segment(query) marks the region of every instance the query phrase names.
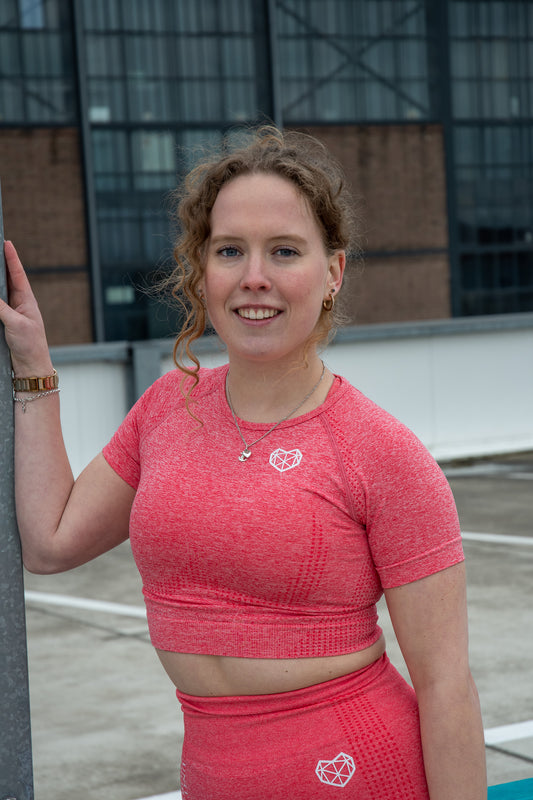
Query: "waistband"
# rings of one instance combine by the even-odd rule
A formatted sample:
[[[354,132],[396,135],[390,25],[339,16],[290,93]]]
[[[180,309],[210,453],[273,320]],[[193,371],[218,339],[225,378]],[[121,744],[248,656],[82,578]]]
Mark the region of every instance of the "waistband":
[[[212,696],[208,697],[189,695],[179,691],[175,692],[185,714],[218,717],[234,717],[292,711],[312,706],[316,707],[322,704],[328,704],[347,695],[352,696],[365,692],[371,684],[377,681],[387,669],[394,669],[386,653],[373,663],[355,672],[321,683],[287,692],[259,695],[227,696]]]

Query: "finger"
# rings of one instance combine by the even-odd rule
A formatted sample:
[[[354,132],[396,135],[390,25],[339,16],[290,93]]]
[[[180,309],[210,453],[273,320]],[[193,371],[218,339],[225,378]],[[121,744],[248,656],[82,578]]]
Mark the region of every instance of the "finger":
[[[11,241],[4,241],[4,252],[6,261],[9,286],[18,291],[23,291],[29,289],[29,282],[21,261],[17,253],[16,249]]]
[[[7,266],[7,274],[8,296],[7,301],[10,307],[21,313],[25,316],[34,317],[38,314],[37,303],[28,278],[14,246],[11,242],[6,242],[4,248]]]
[[[6,302],[0,297],[0,320],[7,328],[11,325],[16,322],[18,315],[16,311]]]

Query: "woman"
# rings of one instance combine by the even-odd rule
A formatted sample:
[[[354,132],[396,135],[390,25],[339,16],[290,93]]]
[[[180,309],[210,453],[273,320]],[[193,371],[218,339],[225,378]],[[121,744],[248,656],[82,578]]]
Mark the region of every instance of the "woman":
[[[171,281],[189,303],[189,315],[177,343],[178,369],[164,376],[143,395],[113,438],[74,483],[62,441],[57,390],[40,314],[13,246],[7,243],[11,306],[0,304],[15,377],[44,376],[36,394],[25,381],[16,382],[16,492],[24,561],[29,571],[51,573],[76,567],[129,538],[142,577],[152,641],[181,701],[185,723],[181,781],[184,799],[326,798],[340,790],[346,798],[480,800],[486,795],[483,735],[477,695],[468,664],[464,565],[457,516],[448,485],[438,467],[413,434],[323,365],[317,349],[332,329],[350,239],[348,203],[338,169],[315,139],[268,128],[259,130],[248,145],[197,168],[189,178],[179,211],[183,232],[176,248],[177,270]],[[228,365],[210,371],[180,363],[205,326],[207,316],[228,350]],[[415,691],[389,663],[376,612],[376,603],[383,591]]]

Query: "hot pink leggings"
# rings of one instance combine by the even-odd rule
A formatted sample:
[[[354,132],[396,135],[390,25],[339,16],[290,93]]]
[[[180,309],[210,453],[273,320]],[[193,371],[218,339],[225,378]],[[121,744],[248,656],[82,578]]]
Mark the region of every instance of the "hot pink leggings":
[[[178,693],[184,715],[185,731],[181,771],[181,789],[184,800],[318,800],[329,798],[353,800],[429,800],[421,750],[417,702],[413,691],[384,655],[377,662],[355,673],[304,689],[272,695],[232,697],[198,697]]]

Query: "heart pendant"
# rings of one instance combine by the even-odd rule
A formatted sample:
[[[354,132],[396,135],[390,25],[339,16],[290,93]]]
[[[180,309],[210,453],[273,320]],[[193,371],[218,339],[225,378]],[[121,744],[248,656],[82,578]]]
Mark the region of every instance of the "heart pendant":
[[[239,461],[244,462],[251,456],[251,451],[247,449],[244,449],[239,457]]]

